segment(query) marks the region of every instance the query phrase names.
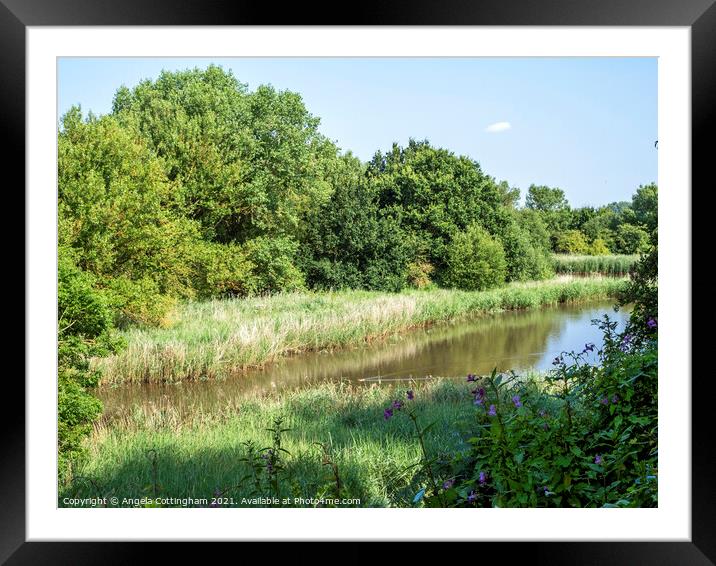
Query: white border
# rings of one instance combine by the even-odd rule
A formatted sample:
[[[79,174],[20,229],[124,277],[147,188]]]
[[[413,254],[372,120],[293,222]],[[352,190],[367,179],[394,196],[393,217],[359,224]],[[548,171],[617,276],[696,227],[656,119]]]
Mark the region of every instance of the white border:
[[[690,195],[691,191],[690,28],[524,28],[497,27],[246,28],[176,28],[158,27],[44,28],[27,28],[27,277],[29,296],[27,307],[27,540],[165,540],[310,539],[650,540],[689,541],[691,536],[690,326]],[[660,472],[658,509],[425,509],[421,510],[339,509],[332,510],[270,509],[60,509],[56,508],[56,344],[56,58],[60,56],[169,56],[173,57],[292,56],[659,56],[659,110],[660,306],[660,391],[659,416]]]

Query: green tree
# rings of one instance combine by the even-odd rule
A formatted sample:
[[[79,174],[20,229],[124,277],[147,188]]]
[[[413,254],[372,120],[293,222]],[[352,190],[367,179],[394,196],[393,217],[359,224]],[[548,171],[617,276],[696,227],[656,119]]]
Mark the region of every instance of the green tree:
[[[199,236],[198,225],[178,213],[175,197],[178,185],[168,180],[162,163],[138,137],[110,116],[83,120],[79,108],[73,108],[65,115],[58,139],[58,219],[60,244],[74,248],[78,267],[98,277],[100,285],[115,288],[114,299],[127,318],[135,322],[157,322],[156,316],[146,321],[135,307],[140,303],[140,310],[155,312],[161,319],[162,304],[169,307],[169,296],[193,297],[194,252]],[[132,294],[137,300],[121,302]]]
[[[204,70],[197,69],[177,72],[163,72],[155,81],[145,80],[132,90],[122,89],[115,96],[113,112],[121,123],[138,130],[149,145],[163,159],[169,180],[179,182],[182,209],[187,217],[199,221],[206,240],[224,243],[243,243],[258,237],[271,236],[295,238],[306,212],[330,197],[331,187],[327,179],[338,155],[336,146],[318,132],[319,119],[308,113],[299,94],[262,85],[252,93],[229,72],[212,65]]]
[[[416,247],[416,253],[435,267],[436,275],[440,276],[446,265],[447,249],[453,234],[465,230],[470,223],[477,222],[491,233],[498,234],[505,223],[503,195],[494,180],[485,174],[476,162],[443,149],[434,148],[426,141],[419,142],[411,140],[405,149],[394,143],[392,150],[384,154],[378,152],[368,165],[367,174],[376,191],[379,208],[397,219]]]
[[[527,208],[544,212],[557,212],[564,211],[569,209],[569,204],[563,190],[546,186],[539,186],[532,184],[529,188],[527,194],[525,203]]]
[[[484,290],[504,284],[507,273],[507,264],[502,244],[491,236],[488,232],[477,224],[472,224],[465,230],[455,234],[448,248],[447,268],[443,280],[447,286],[465,290]]]
[[[617,253],[626,254],[634,254],[641,253],[647,250],[649,246],[649,234],[642,228],[629,224],[621,224],[617,230],[614,238]]]
[[[652,183],[644,186],[640,186],[632,198],[632,203],[631,207],[633,211],[636,224],[640,225],[649,233],[657,229],[658,221],[658,189],[657,185]]]
[[[577,230],[566,230],[566,231],[559,233],[556,238],[555,250],[557,253],[574,254],[587,254],[589,251],[589,244],[584,234]]]
[[[304,239],[304,258],[302,262],[310,286],[317,288],[360,288],[389,291],[398,291],[407,284],[407,265],[418,255],[400,224],[400,218],[389,214],[379,208],[376,187],[364,174],[364,168],[358,159],[350,155],[342,157],[342,174],[334,181],[335,189],[329,201],[316,208],[308,217]]]
[[[550,234],[552,247],[555,248],[558,234],[568,229],[572,219],[569,204],[564,193],[561,189],[544,186],[531,185],[528,190],[525,203],[527,209],[533,210],[539,213],[547,227]]]

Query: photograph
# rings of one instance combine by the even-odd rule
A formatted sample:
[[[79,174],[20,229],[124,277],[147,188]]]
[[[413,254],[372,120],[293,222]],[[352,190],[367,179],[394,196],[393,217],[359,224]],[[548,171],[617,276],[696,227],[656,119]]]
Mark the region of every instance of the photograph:
[[[370,57],[364,56],[160,57],[58,56],[56,60],[57,498],[57,508],[400,508],[426,514],[429,508],[659,508],[658,368],[659,364],[659,57],[635,56]]]

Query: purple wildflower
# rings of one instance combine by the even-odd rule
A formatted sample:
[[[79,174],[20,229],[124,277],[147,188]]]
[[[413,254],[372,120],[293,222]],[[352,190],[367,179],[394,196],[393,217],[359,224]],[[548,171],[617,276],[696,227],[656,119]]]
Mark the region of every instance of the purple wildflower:
[[[469,502],[474,502],[477,498],[477,494],[474,492],[476,491],[471,491],[467,498],[468,503]]]
[[[480,398],[481,397],[476,397],[474,400],[474,404],[478,406],[483,406],[484,404],[484,399]]]
[[[600,401],[601,404],[606,405],[610,402],[609,401],[608,397],[604,396]]]
[[[633,337],[631,334],[625,334],[623,338],[621,343],[620,348],[623,351],[627,351],[632,341]]]
[[[561,362],[562,361],[560,356],[556,356],[558,357],[555,357],[552,363],[552,365],[559,365]]]
[[[384,418],[386,421],[390,419],[393,415],[393,410],[390,408],[384,410]]]
[[[454,480],[448,480],[443,483],[443,489],[445,489],[446,490],[451,488],[454,484]]]
[[[657,321],[653,318],[649,318],[649,321],[648,319],[647,324],[648,328],[653,329],[657,327]]]
[[[482,470],[479,474],[479,482],[482,486],[483,485],[487,482],[487,477],[485,472],[483,471]]]
[[[474,382],[478,380],[474,374],[468,374],[467,377],[467,382]]]
[[[593,343],[588,343],[590,344],[585,344],[585,349],[584,347],[585,352],[587,351],[591,352],[594,350],[595,346]]]
[[[611,402],[614,404],[618,403],[619,399],[618,394],[617,396],[616,394],[612,396]]]
[[[496,416],[496,408],[494,404],[491,404],[489,408],[488,415],[491,416]]]
[[[402,408],[402,404],[400,401],[396,400],[394,400],[391,406],[393,408],[391,409],[399,410]]]
[[[603,461],[601,455],[597,455],[595,458],[594,463],[598,465],[601,465]]]
[[[519,408],[522,407],[522,403],[519,395],[516,395],[512,397],[512,400],[515,406],[515,407]]]
[[[408,390],[406,394],[408,400],[413,400],[414,398],[414,393],[412,390]]]

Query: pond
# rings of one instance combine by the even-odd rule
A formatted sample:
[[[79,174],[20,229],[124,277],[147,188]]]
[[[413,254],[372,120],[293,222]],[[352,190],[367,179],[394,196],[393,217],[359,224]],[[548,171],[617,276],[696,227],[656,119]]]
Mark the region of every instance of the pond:
[[[542,370],[550,369],[552,360],[563,351],[581,350],[587,342],[601,346],[601,332],[591,321],[607,314],[623,328],[630,309],[614,310],[613,300],[575,305],[563,305],[532,310],[500,313],[412,331],[358,347],[333,351],[307,353],[283,359],[262,369],[251,370],[220,381],[180,382],[168,385],[156,384],[129,385],[101,388],[95,392],[105,405],[105,417],[121,414],[135,404],[169,405],[184,410],[200,406],[207,409],[251,393],[265,393],[287,388],[309,387],[317,382],[348,380],[361,384],[387,384],[403,381],[429,379],[434,376],[463,377],[469,373],[486,374],[496,367],[499,371]]]

